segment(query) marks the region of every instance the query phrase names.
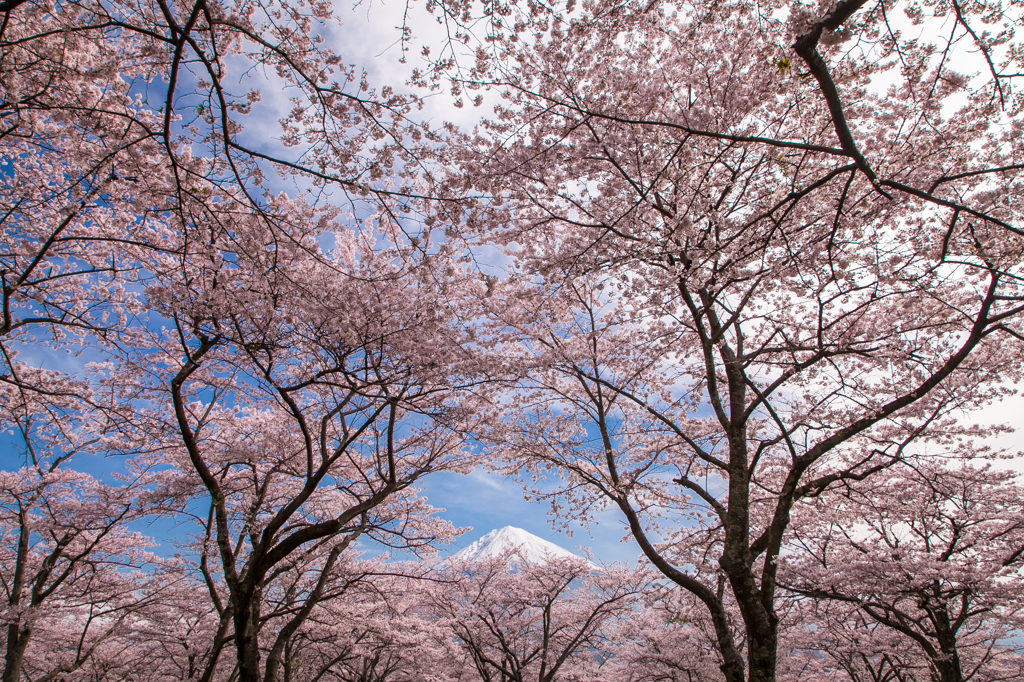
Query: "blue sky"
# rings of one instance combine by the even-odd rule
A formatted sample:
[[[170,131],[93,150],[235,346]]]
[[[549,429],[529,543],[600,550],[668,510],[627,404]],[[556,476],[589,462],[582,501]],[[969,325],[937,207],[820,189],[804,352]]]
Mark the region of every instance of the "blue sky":
[[[451,553],[468,545],[491,530],[508,525],[518,527],[579,554],[589,550],[597,560],[608,563],[616,561],[634,563],[640,551],[633,542],[620,543],[625,531],[625,520],[617,510],[607,510],[597,515],[596,522],[586,529],[577,523],[570,523],[571,537],[553,528],[547,516],[548,506],[543,502],[527,501],[516,481],[478,468],[468,475],[441,473],[432,475],[425,480],[422,488],[432,505],[446,509],[439,515],[459,527],[472,526],[450,549]]]

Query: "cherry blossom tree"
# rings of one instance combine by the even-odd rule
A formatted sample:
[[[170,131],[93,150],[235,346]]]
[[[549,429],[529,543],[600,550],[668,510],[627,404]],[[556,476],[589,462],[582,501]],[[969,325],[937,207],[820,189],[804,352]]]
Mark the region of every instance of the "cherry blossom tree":
[[[121,361],[106,384],[122,412],[107,448],[138,457],[139,470],[156,471],[161,488],[149,497],[183,518],[195,517],[207,543],[199,562],[218,621],[207,658],[208,677],[227,641],[238,650],[240,679],[276,678],[282,648],[272,645],[260,671],[261,610],[280,582],[295,574],[300,559],[316,566],[290,622],[280,626],[284,639],[302,623],[329,585],[342,552],[364,532],[389,545],[417,547],[451,533],[410,488],[423,474],[456,465],[461,448],[449,380],[451,365],[446,286],[459,287],[451,263],[405,215],[439,140],[426,127],[405,118],[414,100],[387,89],[372,92],[364,75],[347,66],[323,39],[338,28],[329,3],[27,2],[0,5],[0,79],[3,83],[0,192],[4,230],[1,247],[3,380],[21,391],[43,389],[26,381],[40,372],[14,360],[23,343],[55,348],[69,339],[93,344],[98,336]],[[277,142],[247,132],[243,124],[267,81],[292,101]],[[204,491],[208,514],[198,511],[197,490]],[[341,230],[341,221],[363,232],[361,237]]]
[[[302,227],[288,221],[301,216],[276,210],[273,197],[283,189],[314,204],[342,205],[359,218],[374,214],[380,226],[399,235],[420,231],[406,218],[413,197],[427,187],[420,175],[440,145],[427,126],[407,118],[416,101],[389,88],[371,89],[365,74],[348,65],[326,39],[341,30],[330,3],[118,1],[114,2],[27,0],[0,3],[0,151],[4,169],[0,178],[0,363],[0,381],[18,383],[17,356],[23,345],[93,343],[92,336],[115,339],[144,303],[139,283],[152,277],[167,253],[185,259],[210,224],[231,225],[239,214],[261,221],[273,240],[301,244]],[[246,127],[252,112],[282,120],[278,139]],[[269,87],[275,99],[261,109],[261,89]]]
[[[137,479],[109,485],[67,466],[72,457],[88,452],[102,435],[102,428],[96,428],[90,404],[78,398],[61,376],[37,371],[32,382],[37,388],[51,386],[50,395],[5,384],[0,392],[2,429],[18,437],[24,463],[18,470],[0,472],[0,582],[3,588],[2,616],[4,655],[3,682],[19,682],[27,670],[31,671],[30,679],[47,680],[71,673],[88,663],[97,648],[123,628],[126,620],[146,601],[144,591],[149,581],[139,570],[155,560],[147,551],[150,540],[129,529],[127,524],[148,512],[138,498],[142,481]]]
[[[835,373],[830,391],[821,389],[827,373],[803,372],[799,352],[791,355],[793,374],[761,384],[742,373],[731,380],[712,363],[722,344],[707,344],[707,354],[687,359],[677,352],[690,336],[702,333],[681,324],[673,329],[659,319],[638,319],[634,298],[608,303],[578,278],[562,290],[529,297],[518,294],[509,309],[525,311],[519,320],[505,314],[502,323],[523,330],[522,354],[508,366],[528,368],[519,392],[505,401],[509,421],[494,426],[487,435],[508,463],[506,470],[537,481],[532,494],[552,501],[553,509],[581,519],[610,501],[622,512],[645,555],[669,578],[694,593],[710,608],[725,666],[733,663],[735,615],[747,631],[770,593],[775,604],[778,562],[789,526],[789,509],[796,500],[817,496],[835,483],[874,476],[900,460],[910,443],[974,435],[946,414],[963,403],[950,401],[950,392],[965,400],[985,396],[966,377],[979,377],[1002,359],[984,348],[938,366],[940,373],[955,364],[965,375],[943,383],[950,388],[910,413],[898,412],[906,395],[886,393],[900,383],[875,383],[876,374],[859,371],[865,356],[858,349],[813,351],[805,360],[842,368],[838,358],[847,352],[852,371]],[[736,403],[718,403],[718,380],[742,395],[749,391],[743,414]],[[768,365],[781,358],[760,340],[746,356],[748,368],[758,356]],[[775,652],[778,622],[776,615],[764,622],[767,652]],[[724,580],[730,585],[740,613],[730,612],[720,592]],[[705,390],[710,394],[715,417],[696,416]],[[766,398],[784,384],[794,392],[770,401]],[[895,354],[872,364],[895,366]],[[869,416],[855,403],[870,400]],[[738,361],[725,369],[744,369]],[[798,386],[807,392],[794,399]]]
[[[448,179],[461,192],[482,197],[466,229],[474,238],[506,246],[511,274],[488,287],[492,359],[515,387],[494,401],[506,414],[484,437],[512,471],[538,483],[532,492],[552,500],[555,513],[574,518],[606,504],[620,510],[644,555],[667,577],[699,598],[711,614],[727,680],[774,680],[778,649],[777,572],[794,504],[844,481],[866,479],[901,461],[908,447],[985,434],[960,425],[955,416],[998,399],[1019,376],[1021,293],[1020,97],[1009,87],[1020,68],[1016,5],[842,3],[820,7],[742,3],[532,3],[526,7],[456,1],[435,6],[440,15],[463,28],[431,72],[462,93],[479,86],[497,88],[506,101],[463,147],[461,166]],[[888,16],[901,8],[928,38],[905,38]],[[956,72],[961,60],[965,43],[983,51],[978,74]],[[467,65],[456,48],[480,30],[482,40]],[[724,579],[740,619],[732,618],[717,587]]]
[[[376,92],[323,41],[337,29],[330,4],[28,2],[0,5],[0,79],[4,84],[0,201],[5,228],[0,252],[4,318],[0,331],[6,365],[0,379],[21,391],[41,391],[38,369],[14,359],[27,342],[46,352],[70,341],[102,344],[120,360],[110,375],[81,376],[79,398],[100,382],[118,408],[107,450],[134,456],[137,470],[154,472],[160,490],[146,493],[159,510],[196,522],[203,544],[197,562],[217,621],[208,647],[187,651],[185,669],[209,680],[224,646],[235,646],[240,680],[277,678],[284,645],[330,588],[344,550],[365,533],[388,545],[418,548],[452,533],[411,488],[427,472],[461,466],[460,413],[453,398],[453,351],[459,347],[450,305],[460,287],[458,267],[406,213],[425,183],[420,176],[439,143],[427,127],[405,119],[414,101],[386,89]],[[260,101],[256,71],[268,74],[274,91],[292,99],[278,143],[247,133],[243,121]],[[264,619],[282,583],[303,575],[291,619]],[[210,617],[183,613],[179,623],[206,632]],[[273,629],[280,641],[261,653],[260,642]]]
[[[794,521],[795,538],[802,551],[786,558],[786,583],[801,595],[853,605],[863,616],[914,643],[939,680],[949,682],[971,679],[998,680],[1019,676],[1024,659],[1011,641],[1021,624],[1021,557],[1024,552],[1020,488],[1012,474],[958,462],[946,467],[927,463],[890,470],[887,476],[838,490],[806,504]]]
[[[200,565],[222,624],[218,640],[231,633],[241,680],[277,680],[287,642],[320,602],[346,549],[363,534],[387,545],[415,550],[452,535],[450,524],[430,518],[433,509],[417,496],[414,486],[423,476],[438,470],[461,470],[471,462],[462,438],[474,415],[471,398],[461,392],[464,331],[457,316],[460,296],[475,295],[481,284],[470,275],[463,284],[455,264],[437,249],[426,255],[339,227],[309,207],[278,198],[282,211],[293,211],[295,225],[310,217],[300,244],[275,242],[258,217],[237,220],[231,237],[202,244],[192,257],[177,263],[169,256],[146,292],[153,313],[133,333],[138,340],[124,352],[125,389],[155,406],[139,411],[134,424],[150,447],[149,466],[163,469],[160,493],[200,527]],[[262,657],[260,642],[272,593],[287,589],[275,585],[302,575],[304,585],[284,611],[291,615],[275,627],[278,640]],[[320,251],[318,238],[331,238],[334,251]]]
[[[455,562],[444,575],[448,578],[438,583],[432,593],[433,607],[468,654],[480,680],[500,682],[550,682],[557,679],[601,679],[599,667],[608,651],[612,625],[618,620],[629,617],[647,583],[645,573],[621,568],[597,568],[582,559],[553,558],[543,563],[528,563],[517,559],[512,550],[491,559],[474,563]]]
[[[728,682],[773,680],[787,645],[778,571],[787,545],[804,522],[790,517],[836,491],[870,485],[902,467],[909,454],[987,433],[957,422],[961,412],[987,405],[1021,377],[1021,78],[1018,5],[847,1],[813,7],[802,3],[591,2],[575,4],[431,2],[453,39],[419,80],[444,80],[458,98],[475,88],[496,87],[507,100],[476,134],[454,147],[411,118],[416,100],[373,89],[331,46],[337,33],[331,3],[0,1],[0,374],[13,425],[28,443],[21,472],[4,472],[6,679],[90,671],[97,678],[123,675],[119,651],[162,660],[159,675],[203,679],[273,680],[299,674],[293,662],[319,658],[319,675],[424,675],[398,646],[428,646],[411,634],[368,624],[349,654],[326,647],[332,626],[327,608],[357,610],[344,567],[360,537],[415,551],[452,534],[414,489],[424,475],[468,467],[467,434],[484,441],[505,471],[522,476],[555,513],[584,519],[606,505],[618,509],[648,560],[701,605]],[[603,662],[581,653],[635,594],[601,582],[607,574],[533,569],[478,576],[491,608],[461,622],[478,675],[547,678]],[[203,606],[154,601],[151,616],[128,612],[141,580],[131,547],[145,544],[123,528],[138,513],[137,487],[104,484],[67,467],[82,447],[134,456],[133,471],[146,472],[145,504],[191,525]],[[809,598],[840,603],[847,609],[833,623],[877,644],[879,632],[914,642],[946,676],[952,651],[923,645],[939,633],[927,604],[909,608],[891,593],[880,601],[907,617],[864,605],[879,587],[851,575],[847,593],[802,574]],[[986,676],[1012,658],[997,648],[1014,612],[971,601],[1012,575],[965,587],[942,574],[961,595],[971,591],[955,654]],[[100,341],[118,362],[75,380],[24,360],[26,347],[45,353]],[[276,142],[244,123],[266,111],[255,73],[292,100]],[[507,249],[508,277],[481,277],[470,269],[463,244],[496,243]],[[166,652],[132,645],[124,630],[153,628],[162,603],[168,629],[159,641]],[[883,677],[896,666],[871,654],[843,669]],[[467,65],[456,48],[484,28]],[[1003,571],[1017,570],[1013,548],[1001,548]],[[850,535],[864,504],[840,521]],[[495,633],[522,633],[514,647]],[[220,658],[233,647],[236,671]]]
[[[780,658],[779,680],[809,680],[816,679],[858,682],[905,682],[934,679],[927,661],[912,641],[891,630],[879,625],[847,604],[826,601],[807,600],[798,602],[796,609],[798,622],[783,635],[783,648],[789,655]]]
[[[703,606],[689,593],[682,590],[663,587],[647,595],[643,606],[622,622],[615,637],[619,646],[612,650],[618,673],[610,678],[632,682],[684,682],[711,681],[721,679],[721,659],[715,642],[714,629]]]
[[[2,176],[6,229],[4,284],[4,332],[40,319],[90,324],[89,303],[107,301],[111,291],[87,286],[87,273],[120,271],[123,262],[117,251],[136,242],[161,247],[161,229],[184,230],[195,220],[222,214],[226,207],[210,200],[219,198],[243,210],[255,211],[272,225],[275,217],[265,210],[265,172],[281,170],[336,185],[356,196],[379,190],[381,196],[397,196],[400,186],[386,190],[373,184],[432,154],[428,130],[406,119],[412,99],[389,90],[371,91],[364,75],[345,66],[323,37],[339,27],[330,4],[261,3],[57,2],[27,0],[2,7],[0,78],[4,81],[2,149],[5,157],[21,159]],[[239,77],[254,67],[272,75],[273,89],[293,99],[282,123],[282,145],[295,148],[295,154],[252,144],[266,139],[246,134],[244,120],[260,100],[259,79]],[[17,305],[33,299],[39,307],[27,318],[18,317]]]
[[[383,682],[387,680],[449,680],[464,679],[460,657],[445,624],[434,616],[424,595],[428,590],[421,581],[428,579],[423,566],[366,562],[355,562],[348,575],[358,576],[342,599],[324,601],[290,643],[289,662],[292,680],[337,680],[347,682]]]
[[[113,649],[114,656],[106,656],[105,674],[96,674],[95,679],[128,679],[134,675],[150,680],[204,681],[226,679],[225,666],[218,668],[225,645],[229,645],[229,637],[225,634],[231,621],[220,616],[208,597],[207,587],[189,566],[179,560],[176,564],[162,567],[161,586],[119,640],[122,647]]]

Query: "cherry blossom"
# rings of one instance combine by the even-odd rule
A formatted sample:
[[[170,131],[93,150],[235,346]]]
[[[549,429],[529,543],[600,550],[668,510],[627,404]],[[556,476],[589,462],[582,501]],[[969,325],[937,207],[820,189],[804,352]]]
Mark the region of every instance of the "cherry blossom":
[[[17,682],[26,674],[32,679],[50,679],[82,668],[106,640],[128,627],[134,612],[147,600],[143,594],[150,580],[141,570],[156,561],[146,550],[153,542],[127,526],[150,511],[138,498],[144,479],[105,483],[71,468],[73,458],[88,452],[98,439],[87,403],[62,381],[50,396],[5,385],[0,392],[2,427],[19,435],[25,465],[14,471],[0,471],[0,582],[3,588],[0,616],[4,631],[4,682]],[[54,377],[37,373],[34,383],[38,388]]]
[[[557,679],[606,679],[601,669],[602,657],[614,635],[615,622],[629,617],[648,580],[644,572],[614,567],[596,568],[581,558],[553,557],[543,563],[518,560],[513,549],[499,556],[471,563],[455,561],[430,593],[433,607],[466,652],[480,679],[510,682],[550,682]]]
[[[972,679],[1006,679],[1008,668],[1019,675],[1024,659],[1012,640],[1021,623],[1021,556],[1024,552],[1020,488],[1011,474],[960,462],[946,468],[928,463],[891,470],[886,476],[839,490],[808,503],[794,518],[796,542],[803,550],[786,559],[786,583],[800,594],[857,607],[860,616],[899,635],[915,645],[937,677],[944,682]]]
[[[496,402],[504,413],[481,438],[562,519],[577,519],[609,506],[619,510],[642,552],[667,577],[699,598],[711,614],[727,680],[773,680],[778,663],[778,568],[795,504],[847,481],[867,479],[902,461],[906,452],[990,435],[958,418],[999,399],[1019,378],[1021,344],[1020,101],[1009,86],[1020,70],[1015,7],[899,6],[912,16],[927,12],[922,41],[901,36],[884,3],[848,2],[819,6],[660,2],[504,5],[454,1],[433,7],[460,30],[421,82],[450,83],[457,94],[489,87],[505,99],[460,148],[460,165],[446,179],[459,193],[484,196],[465,229],[477,239],[504,246],[510,269],[483,303],[491,360],[511,386]],[[977,75],[953,73],[962,43],[976,46],[990,61]],[[742,619],[734,623],[718,587],[723,579]],[[464,40],[475,54],[463,61]],[[980,27],[998,27],[996,40]],[[472,43],[482,25],[487,38]]]

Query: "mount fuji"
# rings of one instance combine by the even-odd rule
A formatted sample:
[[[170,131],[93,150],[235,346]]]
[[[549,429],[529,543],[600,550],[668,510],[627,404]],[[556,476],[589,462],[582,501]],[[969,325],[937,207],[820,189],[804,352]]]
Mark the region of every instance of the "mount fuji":
[[[534,535],[522,529],[510,526],[506,526],[489,532],[465,548],[453,555],[454,559],[473,562],[485,560],[509,551],[514,550],[518,558],[527,563],[545,563],[552,558],[571,558],[580,559],[581,557],[555,544]]]

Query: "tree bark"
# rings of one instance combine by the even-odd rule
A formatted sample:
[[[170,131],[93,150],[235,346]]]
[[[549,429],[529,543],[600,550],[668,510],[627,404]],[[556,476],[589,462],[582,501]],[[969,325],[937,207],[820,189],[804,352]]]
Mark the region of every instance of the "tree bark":
[[[5,667],[2,682],[20,682],[20,675],[26,649],[31,637],[31,627],[27,625],[23,627],[18,621],[7,626],[7,643],[5,655]]]
[[[236,649],[238,662],[239,682],[262,682],[258,633],[259,635],[260,597],[259,590],[243,583],[232,597]]]

